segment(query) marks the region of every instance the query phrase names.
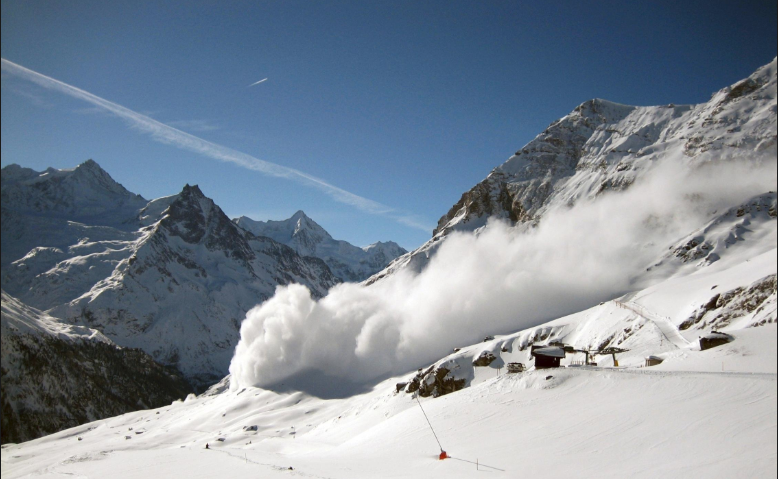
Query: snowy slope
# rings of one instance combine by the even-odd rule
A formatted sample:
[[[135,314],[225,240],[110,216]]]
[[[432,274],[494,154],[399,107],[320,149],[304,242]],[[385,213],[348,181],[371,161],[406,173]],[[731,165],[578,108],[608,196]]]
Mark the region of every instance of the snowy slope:
[[[535,363],[530,353],[532,345],[544,345],[557,340],[578,350],[597,350],[609,347],[629,350],[617,356],[620,366],[641,367],[646,356],[655,355],[667,360],[659,368],[686,369],[688,364],[685,360],[699,349],[698,338],[715,329],[736,334],[744,329],[776,323],[776,276],[778,253],[773,242],[773,249],[754,257],[741,256],[741,262],[734,265],[717,264],[689,275],[673,277],[640,291],[636,291],[586,310],[511,334],[498,336],[485,342],[464,347],[430,366],[421,368],[420,383],[428,380],[431,387],[423,395],[437,395],[449,392],[441,390],[441,381],[434,381],[435,372],[444,367],[449,373],[445,377],[465,380],[460,389],[493,377],[508,363],[518,362],[530,367]],[[776,364],[769,357],[777,352],[773,349],[738,361],[753,371],[775,371]],[[580,352],[566,354],[563,365],[586,362],[585,354]],[[485,367],[474,366],[475,360],[485,353],[491,353],[495,359]],[[592,359],[602,366],[613,366],[613,359],[609,354]],[[415,373],[402,380],[410,385]],[[759,329],[745,334],[769,334]],[[705,367],[715,368],[716,364]]]
[[[140,350],[122,349],[96,330],[64,323],[22,303],[2,291],[2,443],[15,442],[32,439],[83,423],[136,410],[163,405],[186,394],[191,389],[178,372],[161,367]]]
[[[235,476],[360,478],[365,477],[469,477],[480,472],[500,477],[760,477],[776,476],[777,378],[777,325],[726,329],[735,341],[703,352],[694,344],[698,331],[678,331],[676,326],[696,304],[711,295],[711,286],[729,290],[776,271],[776,250],[729,268],[715,264],[689,276],[672,278],[650,288],[528,330],[469,346],[442,361],[468,370],[469,387],[437,398],[420,398],[424,413],[413,395],[394,390],[404,376],[384,380],[364,393],[340,399],[323,399],[300,392],[279,393],[258,388],[229,387],[229,377],[204,394],[154,410],[136,412],[76,428],[23,444],[2,447],[2,463],[5,477],[77,475],[137,478],[153,475],[170,477]],[[582,347],[609,340],[629,351],[619,356],[621,368],[611,368],[609,357],[599,357],[599,367],[575,367],[508,374],[496,368],[508,361],[526,361],[529,344],[557,339]],[[487,367],[472,367],[472,360],[484,350],[494,351],[499,359]],[[642,367],[645,354],[660,354],[666,361],[649,369]],[[679,344],[667,339],[665,322],[684,338]],[[452,458],[438,461],[439,443]],[[582,358],[567,356],[565,363]]]
[[[301,256],[313,256],[323,259],[337,277],[344,281],[361,281],[380,271],[396,258],[408,252],[393,242],[378,242],[362,248],[356,247],[345,241],[333,239],[325,230],[302,211],[297,211],[290,219],[279,221],[256,221],[244,216],[233,220],[237,225],[258,236],[266,236],[293,248]]]
[[[485,225],[488,218],[500,218],[516,223],[537,224],[551,211],[569,207],[582,201],[600,198],[610,191],[621,191],[642,182],[663,159],[685,168],[697,169],[714,164],[775,161],[776,153],[776,59],[749,77],[714,94],[709,102],[697,105],[673,105],[641,107],[623,105],[599,99],[587,101],[549,127],[494,170],[484,180],[462,195],[461,199],[440,219],[431,239],[418,249],[399,258],[386,269],[367,281],[371,283],[406,266],[417,272],[424,268],[443,240],[451,231],[473,231]],[[754,196],[766,191],[753,191]]]

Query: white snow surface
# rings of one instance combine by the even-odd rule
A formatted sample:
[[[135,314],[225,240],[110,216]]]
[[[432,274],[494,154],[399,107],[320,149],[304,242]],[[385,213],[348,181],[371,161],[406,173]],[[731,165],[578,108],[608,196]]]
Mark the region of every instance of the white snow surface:
[[[726,329],[735,341],[703,352],[695,342],[699,331],[675,331],[686,340],[682,345],[668,340],[657,321],[666,320],[671,328],[684,317],[689,305],[711,293],[711,285],[726,288],[744,284],[767,273],[775,274],[776,250],[730,268],[715,265],[702,272],[666,280],[660,284],[534,328],[471,345],[439,361],[469,380],[467,388],[438,398],[420,398],[421,407],[413,395],[395,391],[394,384],[407,376],[385,379],[363,393],[328,399],[298,391],[278,392],[252,387],[230,388],[229,377],[202,395],[155,410],[141,411],[90,423],[19,445],[4,445],[1,452],[3,477],[106,477],[129,478],[164,477],[285,477],[355,478],[372,477],[469,477],[482,473],[497,477],[568,477],[595,478],[776,477],[778,332],[774,323],[756,327]],[[599,367],[574,366],[584,355],[568,355],[561,363],[570,367],[505,374],[504,363],[518,361],[529,364],[529,344],[559,340],[579,348],[589,347],[618,332],[612,343],[629,351],[619,355],[620,368],[611,367],[610,356],[598,356]],[[499,357],[489,367],[473,367],[471,360],[487,349]],[[656,354],[665,360],[660,366],[643,367],[644,357]],[[440,461],[438,442],[451,458]]]

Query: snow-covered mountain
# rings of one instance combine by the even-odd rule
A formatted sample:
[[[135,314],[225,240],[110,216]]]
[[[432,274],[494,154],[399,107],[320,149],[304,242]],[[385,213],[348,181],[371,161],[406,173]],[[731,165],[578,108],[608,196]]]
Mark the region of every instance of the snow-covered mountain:
[[[114,182],[92,159],[72,170],[47,170],[44,174],[12,165],[3,169],[3,256],[9,260],[2,269],[2,288],[19,300],[59,318],[101,330],[120,346],[141,348],[163,364],[175,366],[196,384],[206,384],[225,375],[245,312],[274,293],[276,286],[294,282],[306,285],[315,296],[322,296],[339,281],[320,258],[299,255],[291,248],[266,237],[253,235],[233,224],[212,200],[204,196],[197,186],[187,186],[177,195],[146,201]]]
[[[258,236],[266,236],[293,248],[301,256],[313,256],[323,259],[335,275],[343,281],[357,282],[365,279],[380,271],[396,258],[408,252],[394,242],[378,242],[362,248],[357,247],[345,241],[333,239],[325,230],[302,211],[297,211],[290,219],[279,221],[256,221],[244,216],[233,220],[237,225]]]
[[[629,107],[599,100],[588,102],[552,126],[469,192],[441,221],[430,243],[402,257],[365,283],[339,285],[317,302],[301,287],[285,288],[246,318],[232,373],[203,394],[151,411],[134,412],[1,449],[5,475],[12,478],[41,474],[136,476],[236,475],[338,477],[470,477],[483,469],[502,477],[737,477],[770,477],[776,469],[776,352],[778,236],[774,177],[708,203],[685,183],[711,166],[776,164],[776,60],[750,77],[714,95],[710,102],[699,106]],[[176,211],[194,208],[207,218],[214,209],[191,190],[183,207],[170,198],[146,208],[143,229],[123,271],[142,265],[139,272],[121,274],[150,289],[142,275],[162,264],[161,285],[177,288],[168,277],[198,284],[196,273],[182,277],[176,255],[194,260],[207,256],[207,244],[218,244],[232,262],[253,264],[239,240],[224,232],[207,241],[208,231],[222,230],[222,219],[202,223]],[[618,220],[638,215],[638,222],[606,223],[615,229],[585,242],[586,224],[618,209],[653,201],[665,190],[641,190],[661,163],[680,166],[683,202],[669,204],[701,210],[668,233],[639,239],[630,234],[619,252],[597,244],[624,229],[662,229],[681,212],[665,208],[666,218],[647,217],[629,211]],[[559,369],[539,370],[530,350],[553,343],[564,355]],[[612,275],[607,256],[624,252],[637,258],[638,282],[631,274]],[[540,246],[520,238],[556,239],[543,228],[566,211],[572,227],[550,230],[566,237]],[[715,330],[733,341],[710,350],[701,350],[699,338]],[[101,300],[95,288],[67,306],[68,315]],[[121,311],[105,311],[96,321],[87,314],[78,317],[111,328]],[[570,299],[610,274],[617,285]],[[620,292],[567,313],[557,312],[616,289]],[[279,380],[258,388],[257,371],[276,374]],[[607,191],[639,192],[629,203]],[[511,221],[514,229],[499,223],[483,228],[491,216]],[[545,255],[536,263],[521,252],[525,247]],[[509,362],[527,365],[525,372],[506,373]],[[594,351],[597,366],[584,366],[585,351]],[[409,265],[422,274],[392,274]],[[585,205],[608,203],[610,209],[586,209]],[[149,238],[161,230],[166,246]],[[255,236],[236,227],[250,245]],[[635,266],[621,256],[615,267]],[[600,248],[599,255],[587,256],[585,248]],[[122,287],[110,293],[121,301]]]
[[[117,264],[110,276],[103,278],[82,295],[51,310],[53,315],[99,329],[119,344],[142,348],[163,364],[175,365],[188,377],[201,384],[220,378],[225,372],[237,341],[239,326],[248,309],[268,298],[279,284],[299,283],[308,286],[314,295],[321,296],[338,282],[321,259],[300,256],[291,249],[268,238],[247,234],[231,222],[222,211],[195,186],[187,185],[166,210],[162,218],[152,225],[142,229],[143,234],[131,247],[131,255]]]
[[[89,160],[72,169],[59,170],[52,168],[39,172],[13,164],[2,168],[1,192],[2,202],[2,266],[23,256],[36,247],[66,248],[85,236],[95,239],[127,238],[124,234],[136,228],[132,220],[148,202],[139,195],[133,194],[116,182],[94,160]]]
[[[776,158],[776,63],[775,59],[748,77],[715,93],[707,103],[695,105],[670,105],[642,107],[623,105],[600,99],[590,100],[576,107],[570,114],[556,121],[471,189],[440,219],[431,239],[418,249],[395,260],[389,267],[368,280],[369,284],[407,266],[417,271],[423,269],[442,241],[451,231],[473,231],[485,225],[489,218],[499,218],[520,224],[537,225],[549,211],[569,207],[581,201],[601,197],[605,192],[625,190],[642,181],[663,159],[669,159],[685,168],[698,168],[711,162],[739,161],[740,157]]]
[[[141,350],[119,347],[97,330],[68,324],[24,304],[2,291],[2,443],[25,441],[84,423],[140,409],[159,407],[186,396],[191,388],[176,370],[162,367]]]

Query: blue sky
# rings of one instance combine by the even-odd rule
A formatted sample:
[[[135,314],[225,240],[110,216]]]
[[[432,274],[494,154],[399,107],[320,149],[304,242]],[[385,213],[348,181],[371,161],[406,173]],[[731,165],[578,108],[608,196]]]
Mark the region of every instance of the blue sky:
[[[125,187],[150,199],[179,192],[185,183],[196,184],[232,217],[244,215],[261,220],[286,218],[301,208],[337,238],[361,245],[391,238],[410,250],[430,238],[430,230],[461,195],[551,123],[585,101],[597,97],[633,105],[704,102],[715,91],[746,76],[776,56],[776,2],[579,2],[421,2],[412,1],[329,2],[206,2],[2,1],[2,58],[213,144],[303,175],[288,179],[219,160],[171,141],[162,142],[134,123],[73,95],[44,87],[4,68],[2,76],[2,166],[14,163],[40,170],[50,166],[67,169],[92,157]],[[337,199],[338,189],[353,195],[346,203]],[[325,182],[317,188],[303,176]]]

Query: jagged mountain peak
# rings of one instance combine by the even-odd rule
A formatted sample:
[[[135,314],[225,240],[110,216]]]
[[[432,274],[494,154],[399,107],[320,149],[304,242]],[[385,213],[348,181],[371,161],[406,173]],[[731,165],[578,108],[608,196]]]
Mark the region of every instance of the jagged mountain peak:
[[[37,176],[41,173],[29,168],[23,167],[15,163],[3,167],[1,175],[3,186],[21,181],[28,180]]]
[[[322,227],[299,209],[295,214],[285,220],[276,221],[270,220],[265,222],[253,220],[244,215],[232,221],[242,228],[257,236],[264,236],[291,247],[300,255],[321,258],[338,278],[344,281],[361,281],[383,268],[396,257],[407,252],[393,242],[375,244],[364,248],[360,248],[342,240],[336,240]]]
[[[394,241],[385,241],[387,242],[378,241],[362,248],[364,251],[368,252],[378,250],[390,250],[403,251],[399,254],[405,254],[407,251]]]
[[[197,198],[206,198],[206,197],[201,190],[198,185],[189,185],[187,182],[183,188],[179,196],[186,197],[191,196]]]
[[[299,210],[293,214],[290,218],[290,220],[297,221],[301,220],[302,219],[310,219],[303,210]]]
[[[97,162],[90,158],[84,162],[78,165],[75,169],[76,170],[88,171],[101,172],[106,173],[102,168]]]
[[[160,227],[155,234],[164,234],[178,237],[190,244],[201,244],[210,250],[221,250],[227,256],[247,262],[254,258],[254,253],[237,227],[229,219],[213,200],[205,196],[198,186],[186,184],[180,193],[172,198],[160,223]]]
[[[37,216],[58,217],[66,217],[88,223],[99,217],[101,224],[120,224],[129,218],[146,205],[147,201],[140,196],[130,192],[117,182],[91,158],[73,169],[61,169],[49,168],[41,172],[11,164],[2,170],[2,202],[5,209],[19,213],[32,213]]]
[[[291,246],[290,242],[298,242],[310,249],[320,242],[333,239],[327,231],[303,212],[299,210],[286,220],[277,220],[259,221],[243,216],[233,220],[237,225],[258,236],[267,236],[281,243]],[[298,253],[310,255],[311,251],[299,252]]]

